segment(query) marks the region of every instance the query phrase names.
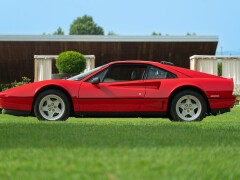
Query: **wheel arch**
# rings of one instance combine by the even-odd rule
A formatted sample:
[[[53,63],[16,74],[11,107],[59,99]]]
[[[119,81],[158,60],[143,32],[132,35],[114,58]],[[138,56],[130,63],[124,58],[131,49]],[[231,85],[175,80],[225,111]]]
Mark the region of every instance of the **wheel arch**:
[[[207,107],[207,113],[209,113],[211,111],[209,102],[207,96],[203,90],[195,86],[191,85],[184,85],[186,86],[181,86],[177,88],[173,91],[171,93],[169,97],[169,99],[167,109],[167,113],[170,118],[170,105],[174,96],[180,92],[186,90],[191,90],[196,92],[203,96],[204,99],[206,103]]]
[[[63,88],[59,86],[55,85],[47,85],[49,86],[45,86],[39,89],[34,96],[33,102],[32,105],[32,109],[31,114],[34,115],[34,111],[33,113],[34,108],[33,108],[37,97],[43,92],[47,90],[58,90],[64,93],[67,97],[71,105],[70,109],[71,108],[70,116],[72,116],[74,113],[74,108],[72,99],[69,93],[70,92],[68,92]]]

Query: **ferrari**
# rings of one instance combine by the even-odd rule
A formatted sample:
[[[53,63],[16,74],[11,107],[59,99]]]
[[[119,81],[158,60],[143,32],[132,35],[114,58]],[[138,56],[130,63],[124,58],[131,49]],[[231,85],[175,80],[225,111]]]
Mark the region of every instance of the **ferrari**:
[[[116,116],[127,117],[131,116],[142,117],[167,117],[173,121],[200,121],[208,115],[216,115],[230,111],[234,104],[236,97],[233,93],[234,84],[232,79],[224,78],[175,66],[173,64],[166,62],[161,63],[157,62],[134,60],[112,62],[96,68],[88,72],[77,75],[68,79],[56,80],[48,80],[31,83],[4,91],[0,93],[0,109],[3,109],[1,113],[16,115],[28,116],[29,115],[36,116],[39,120],[56,121],[63,121],[72,116],[76,117],[89,116]]]

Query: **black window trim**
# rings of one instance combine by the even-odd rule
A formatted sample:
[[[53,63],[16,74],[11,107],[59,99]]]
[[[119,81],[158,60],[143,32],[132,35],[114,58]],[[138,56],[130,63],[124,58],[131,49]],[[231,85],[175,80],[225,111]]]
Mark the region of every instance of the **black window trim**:
[[[104,76],[103,80],[104,80],[107,74],[113,67],[118,66],[130,66],[128,65],[137,66],[135,65],[141,66],[145,66],[145,68],[144,72],[142,76],[142,79],[141,80],[145,80],[146,74],[148,68],[148,64],[134,63],[121,63],[117,64],[113,64],[109,66],[105,69],[97,73],[86,80],[85,82],[91,82],[90,79],[91,79],[97,75],[98,74],[106,70],[105,76]],[[101,81],[101,83],[114,83],[112,82],[105,82]],[[130,81],[121,81],[124,82],[132,82]],[[139,81],[139,80],[135,80],[138,81]]]
[[[164,71],[168,73],[169,73],[175,77],[171,78],[157,78],[160,79],[174,79],[179,77],[175,74],[167,70],[160,67],[148,64],[148,67],[147,67],[145,75],[144,80],[158,80],[156,79],[147,79],[148,73],[149,73],[149,69],[152,67],[163,70]]]
[[[103,83],[114,83],[112,82],[103,82],[103,81],[105,78],[109,70],[110,71],[113,67],[118,66],[126,66],[131,65],[136,66],[136,65],[140,66],[144,66],[146,67],[142,76],[142,79],[141,80],[158,80],[156,79],[147,79],[148,73],[150,68],[153,67],[159,69],[160,69],[167,72],[168,73],[169,73],[175,77],[169,78],[159,78],[159,80],[166,79],[174,79],[179,77],[175,74],[167,70],[160,67],[148,64],[134,63],[121,63],[119,64],[113,64],[102,70],[102,71],[98,72],[86,80],[84,81],[87,82],[91,82],[90,80],[94,77],[100,73],[104,72],[103,71],[107,71],[106,72],[102,81],[100,82]],[[132,82],[130,81],[121,81],[124,82]],[[139,80],[135,80],[138,81],[139,81]]]
[[[120,66],[118,65],[122,66],[126,66],[130,65],[134,66],[138,65],[136,66],[145,66],[145,68],[144,72],[142,76],[142,79],[140,80],[145,80],[146,70],[147,72],[148,66],[147,64],[135,63],[121,63],[119,64],[114,64],[107,68],[108,69],[105,75],[106,76],[108,72],[109,71],[115,66]],[[114,83],[112,82],[101,82],[104,83]],[[123,82],[132,82],[130,81],[120,81]],[[138,80],[131,80],[134,81],[140,81]],[[103,81],[105,78],[104,76]]]

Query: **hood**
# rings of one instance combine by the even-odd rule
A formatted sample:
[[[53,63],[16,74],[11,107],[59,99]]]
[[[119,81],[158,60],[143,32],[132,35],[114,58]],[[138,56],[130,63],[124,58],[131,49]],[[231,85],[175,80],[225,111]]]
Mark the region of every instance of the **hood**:
[[[71,93],[74,97],[78,94],[75,94],[78,92],[79,84],[81,82],[66,80],[44,80],[46,81],[41,81],[27,84],[9,89],[2,92],[0,92],[0,97],[33,97],[40,89],[45,87],[48,86],[57,86],[62,88],[69,92],[70,95]]]

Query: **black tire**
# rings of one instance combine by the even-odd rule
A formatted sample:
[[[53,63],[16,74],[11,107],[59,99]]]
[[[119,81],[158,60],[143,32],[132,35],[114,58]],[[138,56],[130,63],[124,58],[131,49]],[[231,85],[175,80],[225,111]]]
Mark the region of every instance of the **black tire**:
[[[186,90],[181,92],[180,92],[173,97],[169,107],[170,117],[171,115],[170,120],[175,121],[182,121],[186,122],[195,121],[201,121],[206,115],[207,107],[206,102],[203,96],[197,92],[190,90]]]
[[[36,117],[40,120],[55,121],[62,121],[67,120],[70,114],[71,110],[71,105],[69,100],[67,96],[62,91],[51,89],[53,90],[47,90],[39,94],[36,98],[34,104],[34,113]]]

